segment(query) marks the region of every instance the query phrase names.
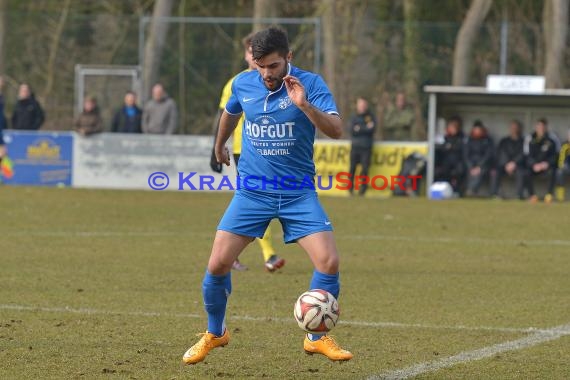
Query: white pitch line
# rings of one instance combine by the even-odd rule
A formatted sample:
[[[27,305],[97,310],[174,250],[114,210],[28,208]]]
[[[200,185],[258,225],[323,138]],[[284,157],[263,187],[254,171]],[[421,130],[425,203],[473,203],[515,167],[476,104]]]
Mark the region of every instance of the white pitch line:
[[[462,352],[456,355],[438,360],[417,364],[409,367],[371,376],[367,380],[395,380],[406,379],[430,372],[436,371],[444,368],[448,368],[456,365],[488,358],[503,352],[514,351],[520,350],[531,347],[550,341],[556,340],[562,337],[570,334],[570,324],[566,324],[543,330],[538,331],[528,336],[515,340],[505,342],[475,350]]]
[[[411,242],[444,243],[466,243],[488,245],[504,244],[511,245],[554,246],[570,246],[570,240],[552,239],[554,240],[537,240],[515,239],[496,239],[488,238],[466,237],[418,237],[391,235],[342,235],[338,238],[349,240],[387,240]]]
[[[44,237],[91,237],[160,237],[183,236],[209,236],[213,237],[215,234],[199,234],[183,232],[185,233],[166,232],[138,231],[127,231],[123,232],[119,231],[34,231],[19,231],[15,232],[7,232],[6,236],[17,237],[27,237],[31,236]]]
[[[7,304],[0,304],[0,310],[28,311],[35,312],[63,313],[93,315],[130,316],[157,317],[182,318],[203,319],[206,315],[198,314],[173,313],[142,311],[114,311],[86,308],[54,307],[41,307]],[[340,321],[341,325],[377,328],[400,328],[404,329],[408,328],[446,330],[481,331],[516,333],[530,333],[544,331],[544,330],[531,327],[527,328],[492,327],[486,326],[448,326],[424,324],[418,324],[391,322],[383,322],[349,321]],[[236,320],[266,322],[293,323],[293,318],[271,317],[259,317],[244,315],[230,315],[228,315],[228,320]]]
[[[449,244],[458,243],[467,243],[485,245],[495,245],[499,244],[512,245],[553,246],[570,246],[570,240],[559,239],[545,240],[509,239],[501,239],[470,237],[440,237],[384,235],[335,235],[338,240],[369,240],[394,241],[436,243],[445,243]],[[44,237],[133,237],[170,237],[174,236],[187,237],[198,237],[213,238],[215,232],[209,233],[197,233],[185,231],[180,233],[175,232],[131,231],[119,232],[121,231],[18,231],[12,232],[8,231],[1,234],[5,237],[29,237],[33,236]]]

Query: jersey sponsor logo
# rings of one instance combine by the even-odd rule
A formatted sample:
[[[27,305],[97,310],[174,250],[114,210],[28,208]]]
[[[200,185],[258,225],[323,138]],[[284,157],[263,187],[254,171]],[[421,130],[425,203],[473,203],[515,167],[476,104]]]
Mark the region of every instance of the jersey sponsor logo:
[[[255,99],[256,98],[249,98],[243,97],[243,99],[242,99],[244,103],[247,103]]]
[[[292,103],[291,98],[290,100],[289,96],[286,96],[282,98],[279,98],[279,106],[281,109],[285,109],[291,105]]]
[[[244,130],[246,135],[253,139],[293,139],[293,127],[295,126],[295,122],[291,122],[277,123],[275,119],[266,115],[258,117],[255,121],[245,120]]]

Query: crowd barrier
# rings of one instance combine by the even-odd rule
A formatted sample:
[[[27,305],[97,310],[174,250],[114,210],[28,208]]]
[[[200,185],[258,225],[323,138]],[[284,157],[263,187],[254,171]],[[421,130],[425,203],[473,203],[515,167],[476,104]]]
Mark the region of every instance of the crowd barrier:
[[[220,184],[224,176],[235,187],[235,166],[224,167],[222,174],[212,172],[209,165],[213,137],[208,136],[176,135],[172,136],[104,133],[95,136],[83,137],[72,132],[29,132],[8,130],[4,132],[9,158],[2,163],[11,167],[4,174],[3,183],[11,185],[71,186],[81,188],[134,189],[150,189],[156,185],[169,185],[164,188],[170,190],[190,190],[188,184],[192,182],[198,189],[209,190],[209,185],[201,187],[197,178],[207,176],[215,184]],[[336,188],[345,186],[337,181],[337,173],[348,172],[350,163],[350,142],[346,140],[316,140],[314,156],[317,174],[326,186],[332,177],[332,187],[328,190],[318,190],[322,195],[348,196],[348,191]],[[406,142],[400,143],[375,143],[368,176],[382,176],[389,177],[398,174],[403,158],[414,152],[427,154],[427,143]],[[388,196],[392,193],[389,187],[383,190],[370,188],[366,196]],[[150,179],[152,173],[163,173],[167,178]],[[191,173],[197,173],[184,184],[183,178]],[[223,190],[230,190],[229,186],[224,186]]]

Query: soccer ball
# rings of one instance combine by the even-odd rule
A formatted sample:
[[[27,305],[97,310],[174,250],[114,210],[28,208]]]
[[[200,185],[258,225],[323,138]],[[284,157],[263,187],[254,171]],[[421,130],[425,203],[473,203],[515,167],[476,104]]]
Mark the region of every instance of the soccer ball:
[[[296,301],[294,309],[294,316],[300,328],[309,333],[325,333],[331,330],[337,324],[340,312],[338,303],[335,297],[330,293],[321,289],[312,289],[302,294]]]

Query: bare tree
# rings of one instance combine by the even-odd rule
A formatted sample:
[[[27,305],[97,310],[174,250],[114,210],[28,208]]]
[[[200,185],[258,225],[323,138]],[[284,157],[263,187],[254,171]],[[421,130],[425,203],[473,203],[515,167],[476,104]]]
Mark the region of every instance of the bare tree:
[[[335,24],[336,20],[336,11],[335,0],[322,0],[323,14],[323,40],[324,60],[323,64],[324,72],[324,76],[329,87],[332,93],[335,94],[336,88],[335,78],[336,68],[335,61],[336,63],[336,40],[335,36],[336,30]]]
[[[260,19],[265,18],[277,17],[277,8],[275,2],[271,0],[254,0],[254,19],[257,19],[254,23],[253,30],[257,31],[261,30],[267,26],[267,24],[260,21]]]
[[[404,48],[405,70],[404,76],[405,80],[405,91],[411,100],[414,107],[415,117],[415,124],[412,133],[413,137],[419,139],[423,139],[425,135],[423,126],[421,105],[418,86],[419,86],[419,71],[418,66],[419,62],[419,35],[417,29],[417,13],[416,2],[413,0],[403,0],[404,22]]]
[[[470,7],[459,31],[455,42],[453,70],[452,77],[452,84],[458,86],[467,85],[469,81],[470,68],[472,48],[478,34],[480,28],[490,9],[492,4],[492,0],[472,0]]]
[[[0,75],[4,73],[4,51],[6,32],[6,24],[7,18],[5,13],[6,11],[6,0],[0,0]]]
[[[544,4],[543,13],[543,22],[545,49],[545,66],[544,73],[547,88],[561,88],[564,86],[563,79],[563,72],[567,33],[568,31],[568,24],[569,0],[546,0]]]
[[[186,46],[186,23],[180,23],[179,26],[178,48],[180,56],[178,62],[179,92],[178,96],[179,104],[179,124],[181,128],[181,133],[186,134],[186,77],[185,63],[186,54],[185,56]],[[178,11],[179,17],[183,17],[185,14],[186,0],[181,0],[180,2]]]
[[[52,90],[54,84],[56,71],[56,59],[63,33],[64,28],[69,12],[71,0],[66,0],[62,7],[59,19],[53,31],[51,44],[46,69],[46,82],[43,94],[44,99],[48,98]]]
[[[170,16],[173,4],[173,0],[156,0],[153,10],[152,19],[150,23],[150,31],[147,38],[144,55],[143,76],[143,99],[149,96],[151,87],[158,79],[159,75],[159,70],[165,41],[169,26],[169,23],[163,21],[161,18]]]

